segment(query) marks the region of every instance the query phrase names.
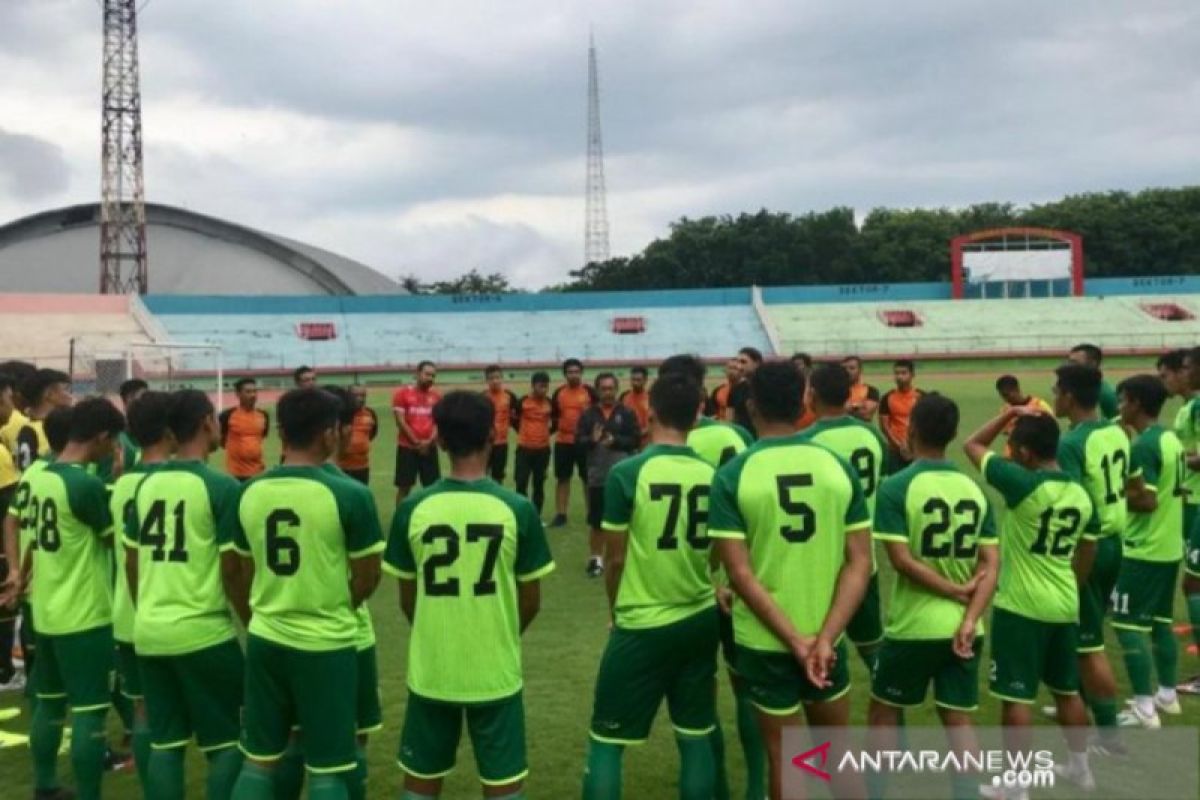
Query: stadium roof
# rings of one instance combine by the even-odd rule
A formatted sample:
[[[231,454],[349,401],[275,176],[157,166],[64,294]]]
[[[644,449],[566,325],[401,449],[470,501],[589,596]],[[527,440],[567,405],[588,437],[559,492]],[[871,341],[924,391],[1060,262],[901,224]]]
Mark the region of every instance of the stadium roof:
[[[361,263],[291,239],[258,231],[232,222],[167,205],[146,204],[150,292],[154,294],[250,295],[257,294],[313,295],[404,294],[404,290],[390,279]],[[11,291],[65,293],[97,292],[99,280],[99,204],[83,204],[37,213],[0,226],[0,285]]]

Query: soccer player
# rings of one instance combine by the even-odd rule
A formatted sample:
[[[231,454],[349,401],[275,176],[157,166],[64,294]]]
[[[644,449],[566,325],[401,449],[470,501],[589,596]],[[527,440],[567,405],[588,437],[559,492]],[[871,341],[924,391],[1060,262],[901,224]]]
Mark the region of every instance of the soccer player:
[[[876,496],[882,477],[886,472],[887,444],[876,429],[848,414],[846,410],[850,395],[851,378],[849,373],[841,364],[827,363],[819,366],[812,373],[808,395],[814,409],[814,423],[802,434],[802,440],[825,446],[851,465],[859,478],[869,514],[874,519]],[[866,594],[845,631],[869,670],[873,667],[876,653],[884,635],[876,560],[871,546],[871,577]]]
[[[295,369],[293,373],[294,388],[314,388],[316,385],[316,373],[313,368],[305,365]]]
[[[885,636],[872,671],[872,696],[868,717],[875,746],[894,746],[903,708],[923,706],[928,688],[932,683],[935,704],[952,748],[958,753],[977,750],[971,719],[978,706],[978,673],[984,633],[982,618],[995,590],[1000,562],[993,512],[978,485],[949,461],[945,451],[958,432],[959,410],[954,401],[935,393],[923,396],[914,407],[908,436],[914,464],[881,482],[875,504],[873,537],[883,543],[897,576],[892,593]],[[950,776],[956,798],[975,794],[973,788],[963,784],[970,777],[960,773]]]
[[[848,410],[851,414],[864,421],[870,423],[874,418],[879,406],[880,394],[877,388],[866,383],[863,379],[861,358],[855,354],[842,359],[842,365],[850,374],[852,383]]]
[[[1173,428],[1185,451],[1185,461],[1182,483],[1184,494],[1183,522],[1185,543],[1184,575],[1182,585],[1194,643],[1200,649],[1200,349],[1172,351],[1159,359],[1158,372],[1169,393],[1180,396],[1183,402],[1175,417]],[[1190,693],[1200,694],[1200,674],[1184,681],[1180,688]]]
[[[802,398],[801,416],[796,420],[795,427],[798,432],[810,427],[818,419],[812,405],[810,399],[807,395]],[[805,379],[806,384],[813,370],[813,358],[808,354],[801,351],[792,355],[790,361]]]
[[[233,539],[245,575],[253,575],[249,603],[252,614],[247,636],[245,698],[241,747],[246,759],[232,795],[234,800],[269,800],[275,793],[274,767],[288,747],[292,725],[299,725],[304,733],[304,756],[310,779],[309,797],[318,800],[347,798],[358,767],[356,747],[359,622],[355,610],[372,594],[378,582],[383,541],[371,490],[354,480],[334,474],[325,464],[336,453],[340,404],[332,394],[314,388],[286,392],[276,409],[286,461],[242,487]]]
[[[1031,707],[1043,682],[1054,696],[1057,718],[1067,738],[1070,753],[1068,767],[1059,775],[1083,788],[1095,787],[1088,761],[1087,713],[1079,694],[1077,646],[1079,603],[1078,583],[1086,578],[1086,566],[1094,549],[1079,542],[1084,529],[1095,535],[1099,526],[1087,491],[1058,468],[1059,427],[1052,417],[1012,407],[977,430],[963,446],[967,456],[1002,498],[1008,510],[1001,527],[1002,560],[999,587],[993,604],[989,692],[1002,702],[1001,722],[1006,746],[1010,751],[1028,751],[1031,746]],[[1014,418],[1018,419],[1010,437],[1012,460],[994,454],[989,448]],[[1026,791],[1009,792],[987,785],[979,790],[985,797],[1026,798]]]
[[[436,366],[430,361],[421,361],[417,366],[415,384],[397,389],[393,395],[393,411],[398,431],[394,481],[397,489],[397,504],[408,495],[419,476],[422,487],[432,485],[440,476],[437,443],[437,432],[432,412],[441,395],[433,388],[437,374]]]
[[[374,410],[367,405],[367,388],[363,385],[349,386],[348,395],[351,403],[349,407],[352,417],[348,428],[343,427],[342,443],[337,456],[337,464],[347,475],[365,485],[370,485],[370,447],[379,430],[378,418]]]
[[[889,444],[889,461],[895,469],[901,469],[911,464],[912,458],[908,450],[908,426],[912,409],[923,392],[914,386],[915,364],[911,359],[897,359],[893,365],[893,375],[896,387],[883,395],[878,407],[879,425]]]
[[[111,540],[113,526],[104,482],[86,471],[85,465],[111,456],[125,422],[120,412],[105,398],[87,398],[74,407],[68,441],[58,458],[28,478],[27,516],[34,539],[32,610],[37,623],[38,666],[33,675],[36,695],[30,737],[37,797],[69,797],[58,785],[56,763],[67,706],[72,712],[71,761],[80,800],[98,800],[105,763],[105,715],[110,703],[109,677],[113,662]],[[19,572],[3,600],[20,591],[21,577]]]
[[[551,397],[552,413],[552,426],[557,432],[553,450],[554,473],[556,480],[556,512],[550,527],[561,527],[567,524],[567,513],[570,497],[570,485],[573,474],[577,472],[586,485],[587,477],[586,453],[576,443],[577,424],[584,411],[596,402],[595,390],[582,382],[583,364],[578,359],[570,358],[563,362],[562,371],[566,382],[555,389]]]
[[[503,370],[497,365],[491,365],[484,370],[487,386],[485,395],[492,404],[494,411],[493,436],[493,444],[490,456],[489,473],[495,482],[503,484],[508,460],[508,439],[513,413],[517,405],[517,397],[503,386]]]
[[[1159,712],[1171,715],[1182,714],[1176,691],[1178,650],[1172,626],[1175,585],[1183,555],[1182,528],[1183,505],[1181,486],[1185,464],[1184,448],[1175,434],[1157,421],[1168,394],[1161,381],[1155,375],[1138,375],[1122,381],[1117,387],[1121,422],[1136,432],[1130,465],[1131,475],[1142,480],[1131,483],[1126,500],[1130,511],[1124,542],[1124,553],[1113,594],[1114,627],[1121,645],[1134,696],[1132,705],[1120,715],[1120,725],[1156,729],[1161,726]],[[1154,694],[1151,666],[1160,686]]]
[[[210,468],[205,461],[218,447],[220,432],[213,405],[204,391],[185,389],[171,394],[165,422],[176,445],[175,460],[161,464],[144,475],[124,516],[125,572],[134,606],[133,638],[144,695],[152,748],[147,778],[150,797],[180,798],[185,792],[184,760],[188,743],[194,738],[208,762],[208,797],[229,798],[243,763],[238,743],[244,684],[243,658],[230,608],[231,602],[244,623],[250,622],[241,566],[231,538],[237,526],[239,482]]]
[[[597,402],[585,411],[578,420],[575,440],[577,449],[583,453],[586,461],[587,504],[587,519],[590,529],[590,552],[585,574],[594,578],[603,574],[604,566],[603,557],[605,537],[602,528],[605,484],[611,469],[618,462],[629,457],[637,448],[641,438],[636,416],[629,408],[617,403],[618,380],[614,374],[605,372],[597,375],[594,381]]]
[[[783,726],[799,724],[801,707],[810,725],[836,727],[848,725],[850,677],[842,633],[865,595],[870,575],[870,520],[858,477],[850,466],[826,448],[802,441],[793,428],[804,386],[802,376],[788,363],[762,365],[749,379],[751,390],[748,406],[760,438],[755,444],[719,469],[713,484],[708,533],[714,540],[736,596],[733,608],[736,647],[735,664],[759,713],[760,725],[769,756],[772,798],[780,797],[782,770],[780,735]],[[847,793],[863,791],[859,781],[835,776],[833,790]]]
[[[136,465],[140,456],[140,452],[128,429],[121,433],[117,459],[114,470],[116,476]],[[122,407],[126,414],[134,401],[140,398],[149,388],[147,382],[138,378],[133,378],[122,382],[118,389],[118,394],[122,402]]]
[[[63,372],[51,369],[39,369],[29,377],[20,390],[28,404],[25,413],[27,421],[16,433],[14,439],[14,454],[18,469],[24,470],[45,452],[48,447],[42,420],[55,408],[71,406],[74,401],[70,389],[70,378]]]
[[[20,675],[13,663],[12,654],[16,620],[15,609],[0,607],[0,690],[14,690],[23,688],[19,681]],[[5,458],[0,461],[0,519],[5,516],[16,491],[20,477],[8,450],[0,444],[0,450]],[[10,375],[0,371],[0,429],[4,428],[16,411],[13,398],[16,380]],[[7,579],[9,570],[19,570],[20,562],[11,564],[4,555],[0,552],[0,583]]]
[[[651,445],[642,453],[615,466],[609,474],[604,493],[605,553],[609,567],[605,582],[613,624],[596,681],[583,800],[614,800],[621,796],[621,766],[625,746],[645,743],[660,704],[666,699],[680,755],[679,797],[691,800],[712,800],[717,776],[709,736],[716,729],[715,677],[718,642],[718,611],[709,572],[710,543],[705,534],[706,505],[715,469],[685,445],[698,413],[703,387],[678,371],[660,376],[650,391]]]
[[[1091,344],[1079,344],[1069,351],[1068,360],[1074,363],[1092,367],[1098,370],[1102,369],[1103,354],[1100,348]],[[1102,417],[1106,419],[1115,419],[1119,416],[1117,396],[1113,387],[1108,381],[1102,381],[1101,388],[1099,406]]]
[[[998,378],[995,384],[995,390],[1006,407],[1023,406],[1032,411],[1036,411],[1046,414],[1053,414],[1053,408],[1044,400],[1033,395],[1022,391],[1020,383],[1017,377],[1009,373]]]
[[[550,441],[553,411],[549,395],[549,373],[538,371],[531,376],[531,391],[519,401],[514,409],[513,422],[518,437],[514,468],[516,490],[521,496],[531,497],[533,505],[540,517],[544,503],[544,487],[551,456]],[[532,479],[532,494],[528,493]]]
[[[387,544],[386,569],[399,578],[402,611],[413,626],[408,650],[407,685],[409,692],[398,760],[405,773],[405,798],[437,798],[444,778],[454,767],[464,714],[486,796],[524,799],[523,783],[527,773],[520,638],[540,608],[540,579],[554,568],[540,519],[529,501],[487,479],[487,468],[493,421],[492,408],[478,393],[457,391],[449,393],[434,409],[440,440],[451,461],[451,475],[403,502],[396,510]]]
[[[234,383],[237,405],[221,412],[219,416],[220,445],[225,451],[225,468],[227,473],[243,482],[265,471],[263,455],[263,443],[270,430],[270,417],[267,411],[257,408],[257,382],[252,378],[241,378]]]
[[[755,347],[744,347],[738,351],[737,358],[741,380],[729,390],[728,399],[729,412],[727,419],[750,431],[752,436],[756,434],[748,407],[748,401],[751,393],[749,381],[753,374],[763,363],[763,354]]]
[[[649,443],[649,413],[650,409],[649,394],[647,390],[648,370],[643,366],[636,366],[630,369],[630,388],[619,395],[619,402],[633,412],[637,420],[641,436],[639,444],[639,449]]]
[[[124,536],[124,525],[135,507],[134,497],[138,488],[148,473],[168,461],[172,453],[174,440],[168,429],[168,415],[173,397],[168,393],[143,391],[126,408],[127,431],[132,433],[130,445],[138,449],[141,458],[124,470],[111,486],[109,505],[112,518]],[[143,792],[150,792],[147,781],[151,746],[151,739],[145,707],[141,676],[134,645],[135,612],[127,576],[125,552],[119,551],[115,556],[116,573],[113,594],[113,637],[116,644],[116,665],[122,694],[131,704],[131,739],[135,762]]]
[[[1130,447],[1128,437],[1119,425],[1099,416],[1097,412],[1101,382],[1100,372],[1093,367],[1070,363],[1058,367],[1053,389],[1054,413],[1068,421],[1069,429],[1060,439],[1056,460],[1063,471],[1087,490],[1099,524],[1099,532],[1081,534],[1088,545],[1080,550],[1081,558],[1094,554],[1090,567],[1083,572],[1087,582],[1080,585],[1078,643],[1081,684],[1101,737],[1099,747],[1116,754],[1125,751],[1116,734],[1117,687],[1111,666],[1105,654],[1103,624],[1122,558],[1122,540],[1127,524],[1125,491],[1130,469]],[[1041,413],[1027,404],[1021,406],[1036,413]]]
[[[727,361],[724,368],[725,376],[725,381],[714,389],[709,397],[707,412],[710,417],[716,420],[727,420],[729,412],[729,396],[733,388],[742,380],[741,367],[739,359],[735,357]]]

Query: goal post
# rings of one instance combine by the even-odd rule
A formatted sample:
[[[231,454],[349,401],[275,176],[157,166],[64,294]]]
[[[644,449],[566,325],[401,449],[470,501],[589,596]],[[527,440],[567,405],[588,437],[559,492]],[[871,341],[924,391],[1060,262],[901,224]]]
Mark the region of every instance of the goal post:
[[[217,413],[222,410],[224,397],[224,373],[223,350],[219,345],[204,344],[160,342],[152,343],[129,343],[123,358],[123,379],[141,378],[154,388],[169,391],[184,388],[198,388],[210,394]]]

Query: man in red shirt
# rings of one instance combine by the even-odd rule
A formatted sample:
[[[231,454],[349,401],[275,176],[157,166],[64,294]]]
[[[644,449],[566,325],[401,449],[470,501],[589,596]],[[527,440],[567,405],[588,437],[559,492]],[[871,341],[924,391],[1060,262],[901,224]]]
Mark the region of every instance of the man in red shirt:
[[[253,378],[241,378],[233,384],[238,402],[237,406],[223,411],[219,416],[221,444],[225,451],[225,466],[227,473],[241,481],[245,481],[264,471],[263,442],[268,434],[270,426],[269,414],[256,407],[257,397],[257,384]]]
[[[366,405],[367,389],[361,385],[353,385],[348,390],[353,405],[354,413],[349,430],[348,440],[339,451],[337,463],[344,472],[365,485],[369,485],[370,467],[370,446],[378,432],[378,419],[376,413]]]
[[[502,368],[496,364],[486,367],[485,374],[487,388],[484,394],[492,404],[494,410],[493,445],[489,458],[489,473],[493,480],[502,484],[505,476],[508,459],[508,436],[513,414],[517,407],[517,397],[511,392],[504,388]]]
[[[640,448],[646,446],[649,441],[649,394],[647,390],[648,370],[642,366],[635,366],[630,371],[630,388],[620,395],[619,402],[634,412],[640,431]]]
[[[583,364],[579,359],[571,358],[564,361],[562,369],[566,382],[555,390],[551,398],[552,410],[552,425],[557,431],[553,455],[556,483],[556,514],[551,523],[551,527],[561,527],[567,524],[566,514],[570,497],[570,485],[572,474],[577,472],[586,487],[587,471],[587,452],[576,445],[576,427],[583,412],[597,402],[594,389],[582,382]]]
[[[429,486],[440,478],[440,469],[436,442],[437,432],[433,417],[433,408],[441,398],[439,393],[432,389],[437,373],[436,366],[430,361],[423,361],[418,364],[415,384],[397,389],[393,396],[393,410],[398,430],[395,473],[398,503],[408,496],[419,475],[422,486]]]

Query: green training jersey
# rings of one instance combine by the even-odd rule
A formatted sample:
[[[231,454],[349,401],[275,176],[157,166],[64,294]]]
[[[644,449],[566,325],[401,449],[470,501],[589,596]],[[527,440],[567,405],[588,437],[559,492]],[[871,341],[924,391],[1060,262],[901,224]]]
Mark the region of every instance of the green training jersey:
[[[36,526],[33,519],[29,513],[30,486],[28,480],[41,471],[55,459],[51,453],[36,460],[25,469],[18,484],[7,512],[18,519],[18,551],[23,559],[35,542]]]
[[[746,429],[736,424],[719,421],[706,417],[701,417],[696,426],[688,434],[687,445],[703,459],[715,468],[726,463],[753,443],[753,439]]]
[[[373,647],[376,643],[376,638],[368,602],[363,602],[355,611],[357,626],[355,644],[356,650],[362,651]],[[348,475],[338,466],[330,462],[326,462],[321,468],[333,475],[349,479]]]
[[[1056,458],[1062,471],[1082,485],[1087,490],[1099,521],[1100,537],[1123,536],[1128,520],[1126,501],[1126,482],[1130,474],[1130,445],[1128,437],[1122,427],[1115,422],[1097,419],[1084,421],[1070,428],[1061,438]]]
[[[128,586],[124,547],[114,547],[115,575],[113,595],[113,636],[116,641],[127,644],[133,644],[134,622],[135,611]],[[124,533],[127,522],[134,513],[134,497],[138,488],[148,473],[148,468],[138,465],[122,474],[110,487],[109,507],[116,529]]]
[[[1185,451],[1185,456],[1192,456],[1200,454],[1200,397],[1192,397],[1184,403],[1177,413],[1173,428]],[[1200,471],[1187,468],[1186,463],[1183,475],[1184,501],[1189,504],[1200,504]]]
[[[307,651],[328,651],[357,646],[360,625],[349,587],[350,561],[380,553],[384,546],[374,498],[367,486],[319,467],[280,465],[261,474],[242,487],[233,539],[235,549],[254,560],[255,568],[250,600],[252,617],[248,632],[281,645]]]
[[[82,464],[54,462],[26,478],[29,488],[26,513],[34,540],[31,603],[39,634],[65,635],[112,624],[111,518],[106,487],[101,480],[89,474]]]
[[[985,480],[1000,493],[1008,510],[1001,527],[1001,568],[994,606],[1031,619],[1052,623],[1078,622],[1078,593],[1073,566],[1073,553],[1086,530],[1093,537],[1098,531],[1098,522],[1088,493],[1080,484],[1061,471],[1031,470],[989,452],[982,463]]]
[[[919,460],[907,468],[883,481],[879,490],[873,527],[875,539],[906,544],[913,557],[945,579],[961,585],[969,582],[975,573],[979,547],[997,546],[994,516],[985,495],[976,483],[947,460]],[[953,638],[962,622],[965,608],[962,604],[933,592],[901,574],[897,574],[888,610],[886,637],[900,640],[936,640]],[[976,627],[976,635],[983,635],[984,628],[981,620]]]
[[[232,615],[224,590],[220,567],[220,552],[232,549],[240,486],[236,480],[194,459],[166,463],[146,475],[135,493],[133,511],[125,518],[124,543],[137,551],[138,583],[133,642],[138,655],[169,656],[194,652],[223,643],[236,635]]]
[[[1148,427],[1138,436],[1133,445],[1132,466],[1133,474],[1142,476],[1147,488],[1155,494],[1158,506],[1151,513],[1131,512],[1129,525],[1124,540],[1124,556],[1138,560],[1160,562],[1175,562],[1183,559],[1183,539],[1180,534],[1183,524],[1183,502],[1181,479],[1186,469],[1186,454],[1176,434],[1157,423]]]
[[[802,635],[818,634],[831,606],[839,575],[845,561],[846,536],[851,532],[867,533],[871,523],[859,479],[851,466],[827,448],[806,442],[799,434],[759,441],[717,471],[711,492],[708,536],[745,540],[754,574]],[[735,598],[733,617],[736,642],[746,648],[784,653],[787,649],[742,601]]]
[[[417,601],[409,646],[407,682],[411,691],[424,697],[451,702],[483,702],[512,696],[523,687],[517,583],[540,579],[555,568],[540,519],[531,502],[487,479],[468,482],[446,477],[401,502],[393,519],[385,556],[385,569],[402,579],[415,581]]]
[[[1117,394],[1115,388],[1108,381],[1102,380],[1100,386],[1098,405],[1101,417],[1106,420],[1115,420],[1119,417],[1118,400]]]
[[[627,554],[614,609],[615,623],[619,628],[640,629],[659,627],[677,622],[715,604],[715,596],[708,570],[710,543],[706,535],[709,497],[715,469],[688,447],[651,445],[642,453],[615,466],[607,479],[604,496],[603,528],[611,535],[627,535]]]

